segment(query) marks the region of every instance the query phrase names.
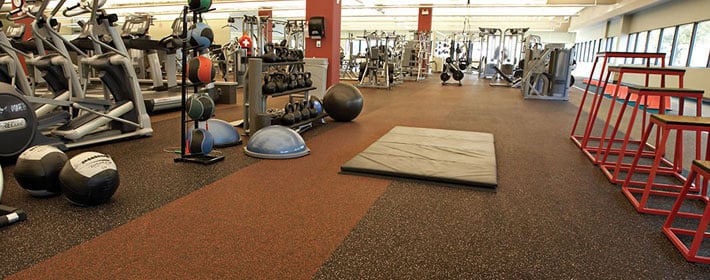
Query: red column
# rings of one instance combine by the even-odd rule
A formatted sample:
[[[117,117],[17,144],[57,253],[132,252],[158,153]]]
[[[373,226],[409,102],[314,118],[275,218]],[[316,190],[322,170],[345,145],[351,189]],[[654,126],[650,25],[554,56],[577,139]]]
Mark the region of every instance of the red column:
[[[341,5],[339,1],[306,0],[306,22],[310,17],[323,16],[325,21],[325,36],[318,40],[314,39],[306,38],[305,53],[305,57],[328,58],[328,64],[327,87],[339,83],[340,54],[339,56],[341,24]],[[319,48],[317,45],[318,41],[320,44]]]
[[[432,21],[432,7],[420,7],[419,9],[418,20],[418,31],[421,32],[427,32],[431,31]]]
[[[258,16],[261,17],[267,16],[269,19],[267,23],[265,32],[264,36],[266,42],[264,43],[272,42],[273,25],[271,20],[272,16],[272,11],[269,7],[269,9],[263,9],[258,10]]]

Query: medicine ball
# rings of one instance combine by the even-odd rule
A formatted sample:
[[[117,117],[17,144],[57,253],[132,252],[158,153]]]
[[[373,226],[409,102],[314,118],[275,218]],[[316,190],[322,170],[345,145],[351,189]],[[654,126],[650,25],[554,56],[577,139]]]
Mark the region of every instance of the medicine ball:
[[[204,50],[208,48],[212,45],[214,38],[214,34],[211,28],[206,23],[202,22],[197,22],[190,31],[190,38],[189,42],[191,46],[196,47],[199,51]]]
[[[214,144],[214,140],[211,133],[205,129],[201,128],[193,129],[192,132],[188,134],[188,143],[189,153],[193,155],[201,155],[208,154],[212,151]]]
[[[54,195],[60,192],[59,174],[68,159],[65,153],[55,147],[46,145],[34,146],[24,151],[18,158],[14,171],[15,178],[22,188],[26,190],[30,195],[40,197]]]
[[[193,120],[204,121],[209,119],[214,115],[215,107],[214,101],[208,95],[204,94],[193,94],[187,101],[186,107],[187,115]]]
[[[319,115],[323,112],[322,102],[318,97],[314,96],[310,96],[310,101],[312,104],[313,108],[315,108],[318,116]]]
[[[198,12],[204,12],[210,9],[212,2],[211,0],[188,0],[188,5],[190,9],[190,10]]]
[[[93,152],[84,152],[70,159],[63,167],[59,175],[61,189],[67,199],[72,203],[83,206],[96,205],[108,202],[117,189],[120,183],[118,171],[114,162],[109,155]]]
[[[323,99],[323,107],[330,117],[337,121],[341,121],[345,122],[350,121],[356,118],[362,110],[363,106],[363,96],[357,88],[350,84],[342,83],[338,83],[327,89]]]
[[[201,83],[205,84],[210,83],[214,80],[215,74],[215,70],[213,66],[212,61],[208,58],[204,56],[198,56],[191,59],[188,63],[188,76],[189,80],[193,83]]]

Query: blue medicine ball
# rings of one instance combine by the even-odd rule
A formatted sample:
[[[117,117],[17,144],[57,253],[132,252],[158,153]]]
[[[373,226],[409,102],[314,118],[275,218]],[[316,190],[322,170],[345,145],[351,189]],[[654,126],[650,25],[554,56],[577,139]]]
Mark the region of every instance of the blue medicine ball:
[[[212,151],[214,144],[214,140],[212,134],[208,131],[202,128],[197,128],[188,134],[188,141],[189,153],[193,155],[203,155],[208,154]]]
[[[323,111],[322,101],[321,100],[317,98],[311,97],[310,101],[312,104],[313,108],[315,108],[318,114],[321,114]]]
[[[206,23],[202,22],[197,22],[190,31],[190,45],[197,48],[199,50],[204,50],[208,48],[212,45],[214,38],[214,34],[211,28]]]

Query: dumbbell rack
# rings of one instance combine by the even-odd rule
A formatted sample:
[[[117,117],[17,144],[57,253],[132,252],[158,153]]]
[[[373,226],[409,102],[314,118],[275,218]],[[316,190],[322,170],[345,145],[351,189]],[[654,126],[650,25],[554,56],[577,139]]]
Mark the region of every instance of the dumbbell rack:
[[[289,96],[289,102],[293,102],[295,97],[299,97],[306,100],[309,100],[309,91],[317,89],[314,87],[309,87],[301,88],[268,94],[263,93],[261,85],[262,81],[262,73],[271,68],[288,67],[289,72],[298,66],[303,65],[302,61],[279,62],[273,63],[264,63],[261,58],[249,58],[247,71],[248,81],[245,85],[244,104],[244,114],[243,125],[244,131],[248,134],[252,134],[257,131],[250,121],[256,120],[258,114],[266,112],[267,97]],[[302,131],[308,128],[312,127],[314,121],[318,121],[322,122],[326,114],[322,113],[315,118],[299,122],[289,126],[291,128]]]
[[[181,145],[179,157],[174,159],[175,162],[183,162],[200,163],[206,165],[224,160],[224,156],[217,156],[201,154],[188,154],[186,142],[187,137],[187,132],[186,125],[192,123],[195,129],[200,128],[197,120],[188,120],[186,108],[187,100],[187,88],[191,86],[196,94],[200,85],[201,84],[187,84],[187,75],[188,67],[187,54],[185,53],[182,57],[182,77],[181,86],[182,92],[181,100],[182,104],[181,109],[181,136],[180,141]],[[184,6],[182,17],[183,30],[180,38],[182,41],[182,50],[189,50],[188,41],[188,22],[187,15],[189,11],[189,6]],[[200,18],[202,13],[210,11],[214,9],[210,9],[203,12],[192,11],[193,13],[192,20],[194,25]],[[193,48],[193,56],[200,55],[198,50]]]

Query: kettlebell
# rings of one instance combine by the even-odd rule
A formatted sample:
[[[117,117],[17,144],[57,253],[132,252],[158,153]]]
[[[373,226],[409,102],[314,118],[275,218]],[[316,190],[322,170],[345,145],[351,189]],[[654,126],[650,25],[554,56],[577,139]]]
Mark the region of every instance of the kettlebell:
[[[274,47],[272,43],[267,43],[264,47],[264,53],[262,56],[263,61],[267,62],[268,63],[278,62],[278,57],[274,52]]]
[[[298,88],[297,74],[293,73],[291,74],[289,74],[289,89],[294,89]]]
[[[274,54],[275,52],[274,58],[275,56],[274,61],[277,62],[282,62],[283,60],[282,48],[280,47],[274,47]],[[273,44],[272,45],[273,47]]]
[[[288,83],[286,80],[286,75],[282,73],[278,72],[272,74],[272,77],[275,77],[276,83],[276,92],[282,92],[288,90]]]
[[[288,61],[289,51],[286,47],[282,46],[279,46],[280,50],[280,57],[282,62]]]
[[[308,107],[311,119],[312,118],[314,118],[318,116],[318,112],[316,108],[315,107],[315,100],[309,100],[308,105],[309,105]]]
[[[275,92],[276,90],[276,85],[272,77],[267,74],[265,74],[263,75],[264,83],[262,86],[262,94],[271,94]]]
[[[305,72],[304,75],[305,83],[305,87],[311,87],[313,83],[312,79],[311,78],[311,73],[309,72]]]
[[[296,124],[302,120],[301,107],[300,109],[301,105],[300,103],[297,103],[293,104],[293,113]]]
[[[297,83],[297,87],[300,88],[305,87],[305,83],[304,74],[299,72],[300,73],[296,73]]]
[[[291,103],[287,103],[284,108],[285,112],[283,116],[281,118],[281,124],[286,125],[291,125],[295,123],[295,120],[293,112],[293,107]]]
[[[298,61],[298,58],[296,54],[295,50],[291,49],[288,49],[288,53],[287,60],[290,61]]]
[[[302,119],[305,120],[309,119],[312,117],[309,110],[308,105],[308,101],[306,100],[304,100],[300,103]]]

